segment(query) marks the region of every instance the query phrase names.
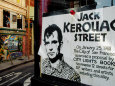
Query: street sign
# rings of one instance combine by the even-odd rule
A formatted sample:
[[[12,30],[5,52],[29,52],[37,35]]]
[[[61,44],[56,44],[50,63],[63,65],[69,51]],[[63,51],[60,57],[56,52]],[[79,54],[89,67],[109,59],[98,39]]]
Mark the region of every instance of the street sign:
[[[52,76],[63,79],[76,82],[76,81],[87,85],[96,86],[114,86],[114,82],[115,78],[114,73],[115,75],[115,68],[114,70],[115,64],[115,38],[114,40],[115,34],[115,7],[113,6],[114,7],[109,7],[92,10],[87,11],[77,12],[73,15],[69,14],[71,13],[57,15],[47,16],[43,17],[42,30],[42,37],[40,49],[38,53],[41,57],[41,74],[45,74],[49,76]],[[61,65],[59,64],[57,63],[61,63]]]

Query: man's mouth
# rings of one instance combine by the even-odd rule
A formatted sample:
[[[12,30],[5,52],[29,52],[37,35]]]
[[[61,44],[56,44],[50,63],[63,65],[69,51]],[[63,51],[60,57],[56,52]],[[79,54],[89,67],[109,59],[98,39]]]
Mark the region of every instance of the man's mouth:
[[[47,54],[53,56],[54,54],[54,52],[50,52]]]

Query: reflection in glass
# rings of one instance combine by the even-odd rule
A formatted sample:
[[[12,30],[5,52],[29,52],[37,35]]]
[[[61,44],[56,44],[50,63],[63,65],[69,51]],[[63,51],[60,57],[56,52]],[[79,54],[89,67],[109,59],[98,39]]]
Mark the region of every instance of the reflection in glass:
[[[115,4],[115,0],[100,0],[102,1],[98,0],[94,0],[97,2],[97,7],[95,8],[101,8],[105,7],[114,6]]]

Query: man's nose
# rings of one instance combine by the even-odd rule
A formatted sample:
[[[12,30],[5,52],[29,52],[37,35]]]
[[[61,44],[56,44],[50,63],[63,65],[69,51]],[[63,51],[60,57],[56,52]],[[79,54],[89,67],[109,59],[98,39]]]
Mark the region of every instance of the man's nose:
[[[53,49],[53,48],[52,44],[49,44],[49,50],[52,51]]]

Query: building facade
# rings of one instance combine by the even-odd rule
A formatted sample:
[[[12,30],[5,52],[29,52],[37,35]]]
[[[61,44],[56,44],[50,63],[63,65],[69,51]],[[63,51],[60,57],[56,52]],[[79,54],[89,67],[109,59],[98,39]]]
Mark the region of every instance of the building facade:
[[[20,57],[18,56],[26,55],[25,49],[26,47],[25,48],[26,42],[26,33],[25,24],[25,20],[27,13],[26,0],[0,0],[0,57],[4,60],[8,60],[10,55],[13,58]]]

